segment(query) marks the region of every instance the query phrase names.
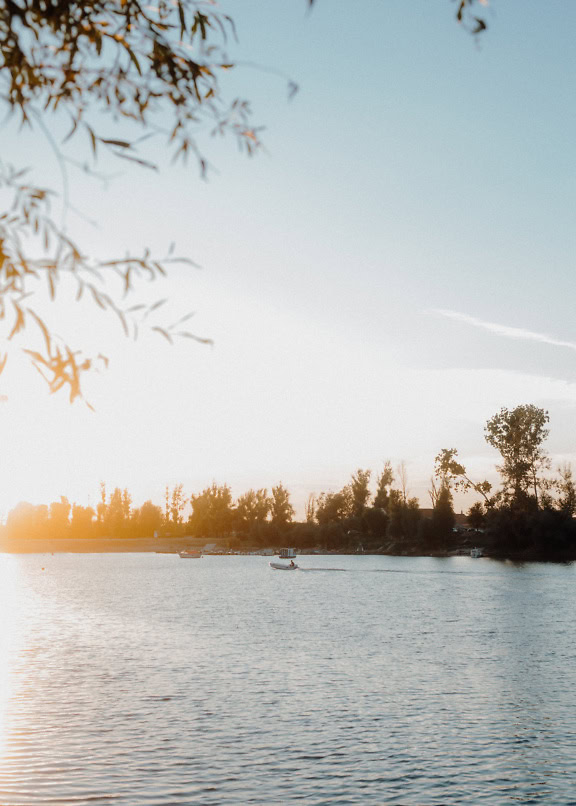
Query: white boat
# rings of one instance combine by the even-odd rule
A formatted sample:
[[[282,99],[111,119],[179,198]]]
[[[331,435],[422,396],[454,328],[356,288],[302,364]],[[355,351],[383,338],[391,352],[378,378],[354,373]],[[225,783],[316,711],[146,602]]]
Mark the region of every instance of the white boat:
[[[189,559],[198,559],[202,558],[202,554],[200,551],[188,550],[179,551],[180,558]]]
[[[294,563],[288,564],[282,563],[270,562],[269,565],[272,569],[279,570],[293,571],[298,569],[298,565]]]
[[[470,553],[470,557],[473,558],[479,558],[483,556],[483,549],[481,548],[472,548]]]

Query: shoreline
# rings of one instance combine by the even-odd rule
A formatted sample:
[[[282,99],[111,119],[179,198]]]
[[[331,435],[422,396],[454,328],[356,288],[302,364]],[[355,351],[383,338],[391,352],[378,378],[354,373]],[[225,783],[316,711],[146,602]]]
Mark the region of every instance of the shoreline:
[[[0,539],[0,553],[19,555],[32,554],[110,554],[143,553],[176,554],[186,549],[200,550],[205,556],[265,556],[272,557],[278,555],[278,549],[270,547],[260,548],[248,547],[244,550],[231,550],[218,540],[208,543],[207,539],[187,537],[143,538],[99,538],[82,539],[54,538]],[[470,557],[470,547],[463,547],[457,550],[432,552],[404,551],[355,551],[308,549],[296,549],[297,556],[329,556],[333,555],[350,556],[426,557],[444,559],[456,557]],[[485,550],[480,559],[515,562],[570,563],[576,561],[576,556],[543,557],[531,552],[508,554]]]

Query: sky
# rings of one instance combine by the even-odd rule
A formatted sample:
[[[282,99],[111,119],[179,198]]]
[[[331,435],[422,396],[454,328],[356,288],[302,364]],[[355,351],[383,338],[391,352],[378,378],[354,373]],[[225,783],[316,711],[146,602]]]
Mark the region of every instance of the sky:
[[[105,183],[73,171],[68,179],[75,212],[68,215],[69,232],[91,253],[104,257],[150,249],[163,255],[171,242],[201,267],[176,266],[167,281],[142,288],[143,299],[169,298],[162,314],[170,320],[194,310],[189,329],[214,341],[213,347],[186,341],[170,347],[159,336],[144,332],[135,343],[124,338],[117,322],[66,295],[46,312],[56,331],[78,346],[108,354],[111,366],[85,379],[85,394],[95,411],[63,394],[51,395],[14,346],[0,382],[0,516],[21,500],[45,504],[64,495],[81,504],[96,504],[99,482],[130,489],[136,506],[149,498],[161,504],[165,486],[182,483],[188,495],[214,482],[230,484],[234,494],[283,482],[291,491],[300,516],[308,493],[340,489],[358,467],[380,472],[384,460],[406,463],[410,491],[426,506],[435,455],[444,447],[456,447],[471,476],[497,482],[497,455],[482,439],[485,421],[504,406],[532,403],[550,410],[549,450],[554,464],[576,460],[576,335],[573,316],[576,188],[576,56],[570,34],[576,24],[576,6],[568,0],[549,6],[535,0],[493,0],[485,10],[489,30],[477,41],[455,24],[454,4],[440,0],[360,0],[352,6],[340,0],[318,0],[310,14],[303,0],[246,1],[222,6],[235,17],[239,39],[231,54],[240,66],[230,72],[228,92],[251,98],[255,120],[263,125],[264,152],[249,160],[229,141],[206,138],[202,145],[214,168],[205,182],[194,166],[172,165],[165,143],[156,140],[144,146],[162,168],[156,173],[103,161],[97,167],[112,177]],[[0,129],[1,160],[33,167],[34,179],[59,188],[59,166],[41,132],[22,132],[9,123]],[[56,138],[65,132],[61,120],[46,121]],[[287,100],[287,80],[299,83],[297,96]],[[456,496],[456,510],[469,506],[474,498]],[[81,157],[85,143],[71,143],[72,154]],[[122,133],[110,123],[110,137]]]

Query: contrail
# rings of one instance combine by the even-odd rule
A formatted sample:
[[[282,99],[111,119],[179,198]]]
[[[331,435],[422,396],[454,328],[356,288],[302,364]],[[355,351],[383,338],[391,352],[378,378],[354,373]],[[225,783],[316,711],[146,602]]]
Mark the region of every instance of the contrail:
[[[532,341],[576,350],[576,343],[555,338],[549,335],[515,327],[508,326],[482,320],[459,312],[443,309],[432,309],[432,313],[483,329],[501,336],[512,339]]]

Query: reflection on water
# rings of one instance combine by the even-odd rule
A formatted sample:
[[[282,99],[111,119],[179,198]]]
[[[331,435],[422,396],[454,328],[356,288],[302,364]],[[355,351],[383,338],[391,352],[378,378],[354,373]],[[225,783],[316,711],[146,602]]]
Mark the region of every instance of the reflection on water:
[[[4,806],[116,803],[129,805],[318,803],[429,804],[574,803],[575,639],[576,572],[572,566],[516,566],[466,558],[302,557],[299,565],[324,573],[276,573],[262,557],[213,557],[192,564],[167,555],[75,555],[0,557],[0,803]]]
[[[10,702],[14,695],[14,672],[12,666],[17,653],[17,639],[19,635],[17,614],[18,610],[19,576],[19,565],[16,558],[0,554],[0,723],[0,760],[7,753],[8,711]]]

